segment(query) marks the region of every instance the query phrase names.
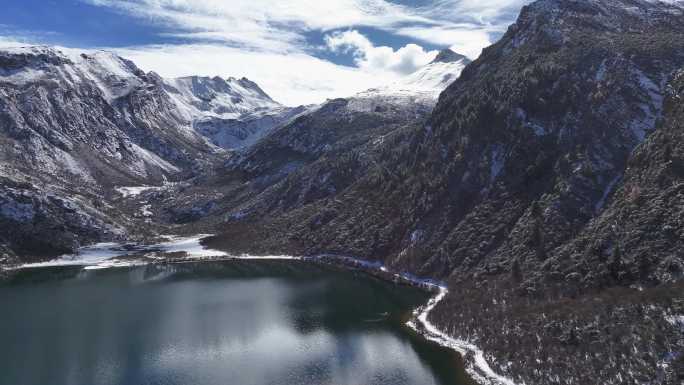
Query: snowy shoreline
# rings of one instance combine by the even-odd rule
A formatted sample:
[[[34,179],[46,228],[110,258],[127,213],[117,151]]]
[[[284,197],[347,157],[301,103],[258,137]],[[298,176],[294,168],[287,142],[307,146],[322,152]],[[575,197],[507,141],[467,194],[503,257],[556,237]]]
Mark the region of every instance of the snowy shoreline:
[[[102,243],[84,247],[75,255],[65,255],[51,261],[21,265],[4,269],[8,271],[17,270],[66,266],[83,266],[83,270],[95,270],[138,266],[159,263],[184,263],[239,260],[289,260],[321,263],[362,270],[372,275],[395,283],[400,282],[407,283],[437,293],[424,305],[414,310],[412,318],[405,324],[410,328],[428,340],[455,351],[462,355],[467,363],[466,370],[478,383],[485,385],[516,385],[514,381],[494,372],[485,359],[483,351],[473,344],[451,337],[428,320],[429,314],[446,295],[449,291],[443,283],[428,279],[421,279],[409,274],[389,271],[381,262],[373,262],[347,256],[325,255],[302,257],[283,255],[257,256],[245,254],[241,255],[231,255],[225,252],[206,248],[200,242],[211,234],[201,234],[191,237],[166,236],[167,241],[158,244],[133,246],[113,243]],[[179,259],[167,259],[163,257],[147,257],[143,259],[116,259],[134,253],[174,253],[183,251],[187,255]]]

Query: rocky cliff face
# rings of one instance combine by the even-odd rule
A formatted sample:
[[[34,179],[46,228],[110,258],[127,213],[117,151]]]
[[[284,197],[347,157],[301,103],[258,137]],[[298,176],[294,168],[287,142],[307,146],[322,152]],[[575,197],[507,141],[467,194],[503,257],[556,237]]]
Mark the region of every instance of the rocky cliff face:
[[[660,3],[636,2],[541,1],[524,8],[517,22],[498,43],[484,51],[481,57],[464,71],[461,79],[443,94],[430,122],[433,132],[422,137],[421,152],[422,164],[415,172],[430,176],[430,183],[419,188],[434,198],[436,203],[426,205],[421,221],[437,221],[443,224],[441,234],[427,233],[423,244],[436,251],[425,269],[435,270],[428,265],[447,266],[448,273],[460,275],[486,260],[489,269],[496,270],[515,260],[535,266],[556,248],[568,240],[603,208],[632,151],[654,127],[662,112],[663,95],[668,77],[682,65],[681,36],[683,31],[680,10]],[[446,213],[443,204],[450,208]]]
[[[681,257],[678,253],[677,190],[672,178],[677,167],[660,164],[676,158],[675,144],[660,155],[642,153],[665,143],[654,144],[668,105],[668,84],[684,63],[684,16],[681,3],[637,0],[542,0],[525,7],[503,38],[465,68],[460,78],[444,91],[426,123],[406,126],[335,157],[342,160],[288,175],[273,195],[261,195],[252,205],[254,215],[230,216],[213,244],[227,246],[237,238],[247,239],[229,246],[258,252],[335,253],[382,260],[393,268],[448,279],[454,294],[437,309],[437,321],[454,334],[480,344],[490,351],[499,371],[527,383],[555,383],[564,378],[570,383],[639,383],[649,377],[676,384],[676,373],[659,365],[681,359],[682,351],[678,318],[681,313]],[[633,176],[642,161],[660,165]],[[329,189],[327,183],[342,174],[346,182]],[[657,175],[662,179],[648,189],[639,186]],[[535,354],[537,342],[545,345],[548,357]],[[577,374],[577,367],[588,367],[587,374]],[[637,325],[636,329],[624,328],[625,322]],[[660,217],[669,206],[672,216]]]
[[[0,259],[4,258],[3,263],[33,262],[72,252],[82,244],[95,243],[103,239],[124,239],[130,221],[103,200],[102,196],[95,191],[87,191],[80,189],[72,189],[55,185],[47,185],[31,179],[0,176]]]
[[[682,163],[684,102],[684,73],[680,70],[666,89],[662,117],[655,130],[629,157],[626,168],[603,209],[580,232],[539,262],[539,268],[531,269],[516,259],[507,276],[482,272],[468,282],[455,277],[450,286],[459,293],[451,296],[436,309],[435,319],[455,334],[476,341],[490,353],[490,359],[496,362],[512,362],[518,368],[501,366],[500,371],[534,383],[556,383],[552,376],[557,375],[568,383],[680,384],[684,377],[684,258],[681,252],[681,211],[684,206]]]
[[[662,118],[653,134],[631,154],[624,172],[605,208],[573,241],[560,249],[554,259],[554,263],[560,266],[572,268],[587,281],[598,280],[604,282],[628,282],[638,280],[650,285],[677,281],[684,276],[684,256],[681,252],[684,239],[684,228],[682,212],[684,208],[684,112],[684,71],[680,70],[666,89]],[[573,261],[582,255],[590,255],[601,268],[590,272],[572,265]]]
[[[106,237],[123,236],[127,220],[121,220],[104,201],[111,186],[160,182],[187,169],[212,162],[216,157],[216,150],[186,125],[163,90],[160,78],[153,74],[145,74],[132,63],[106,52],[82,54],[45,47],[9,48],[0,52],[0,140],[3,150],[0,156],[0,230],[0,241],[18,254],[39,257],[71,250],[81,241],[90,242]]]

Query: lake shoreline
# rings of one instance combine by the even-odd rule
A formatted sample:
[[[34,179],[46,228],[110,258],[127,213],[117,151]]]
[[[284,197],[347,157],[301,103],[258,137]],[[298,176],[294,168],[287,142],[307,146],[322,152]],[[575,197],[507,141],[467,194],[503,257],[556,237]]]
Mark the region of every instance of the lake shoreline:
[[[64,266],[82,266],[84,270],[110,269],[154,265],[240,261],[250,260],[257,261],[267,261],[282,260],[334,267],[347,271],[359,271],[373,277],[393,284],[415,287],[433,294],[427,303],[413,310],[412,315],[405,325],[411,330],[426,340],[456,352],[461,355],[468,374],[480,385],[516,385],[513,381],[494,372],[485,359],[483,351],[469,342],[453,338],[430,322],[428,318],[431,311],[449,293],[446,284],[437,280],[420,278],[408,273],[391,271],[378,261],[370,261],[346,256],[327,254],[300,257],[283,255],[257,256],[245,254],[241,255],[230,255],[223,251],[208,249],[201,242],[211,235],[203,234],[195,237],[179,238],[182,243],[189,241],[196,242],[202,249],[201,257],[180,256],[180,252],[170,253],[170,257],[147,257],[128,254],[100,261],[94,265],[85,260],[62,260],[62,265],[58,259],[49,262],[6,267],[0,268],[0,280],[9,279],[14,272],[30,269],[40,269]],[[154,251],[156,245],[142,245],[138,251],[143,252]],[[127,252],[134,251],[128,248]]]

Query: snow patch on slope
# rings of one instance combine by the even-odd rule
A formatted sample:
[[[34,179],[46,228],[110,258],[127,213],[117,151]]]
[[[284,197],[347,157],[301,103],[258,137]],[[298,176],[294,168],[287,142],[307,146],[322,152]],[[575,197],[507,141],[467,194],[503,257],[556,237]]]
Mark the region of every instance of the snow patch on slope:
[[[621,177],[620,173],[614,177],[609,182],[606,186],[599,201],[595,204],[595,212],[599,212],[604,206],[608,197],[617,183],[621,178]]]
[[[123,187],[117,187],[115,190],[125,198],[136,197],[147,191],[159,189],[159,187],[155,186],[131,186],[127,187],[125,186]]]
[[[500,144],[492,147],[491,153],[490,164],[490,179],[489,184],[491,185],[496,179],[505,166],[505,155]]]
[[[92,268],[121,267],[144,263],[139,260],[119,260],[115,258],[133,254],[158,252],[167,253],[186,252],[186,258],[193,259],[199,259],[213,257],[228,256],[225,252],[206,248],[199,242],[210,235],[204,234],[188,237],[167,236],[167,241],[161,243],[149,245],[129,245],[118,243],[100,243],[79,248],[76,254],[64,255],[50,261],[20,265],[17,269],[63,266],[84,266]]]
[[[106,100],[111,103],[114,100],[128,94],[137,87],[139,87],[145,82],[137,76],[143,73],[132,63],[122,58],[111,52],[105,51],[92,51],[87,53],[83,53],[79,50],[67,49],[61,49],[61,52],[74,63],[73,66],[65,66],[65,70],[74,77],[80,77],[91,81],[96,84],[103,93]]]
[[[21,265],[19,268],[37,268],[61,266],[82,266],[95,265],[108,260],[128,254],[130,251],[123,249],[121,244],[115,243],[100,243],[80,248],[76,254],[70,255],[64,255],[53,260],[45,262],[33,263]]]
[[[102,93],[108,102],[127,94],[136,87],[140,86],[144,82],[138,76],[141,72],[133,63],[122,58],[113,53],[105,51],[84,51],[60,47],[59,49],[44,46],[29,46],[25,47],[3,47],[2,52],[12,55],[24,56],[28,64],[16,70],[0,70],[0,79],[9,82],[20,85],[41,80],[46,80],[55,75],[50,72],[55,70],[67,84],[73,85],[87,81],[93,82]]]

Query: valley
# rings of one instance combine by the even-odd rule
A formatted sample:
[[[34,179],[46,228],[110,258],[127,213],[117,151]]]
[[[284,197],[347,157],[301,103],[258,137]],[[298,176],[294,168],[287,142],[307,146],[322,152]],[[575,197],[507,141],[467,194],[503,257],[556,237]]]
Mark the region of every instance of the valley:
[[[684,125],[684,8],[679,1],[623,0],[539,0],[524,6],[515,22],[475,60],[445,48],[431,62],[394,83],[312,105],[284,106],[250,79],[195,76],[167,78],[139,69],[133,62],[106,51],[81,52],[60,47],[32,46],[0,49],[0,273],[9,281],[28,268],[75,264],[90,270],[123,269],[128,272],[170,264],[218,263],[263,258],[363,270],[379,278],[438,290],[409,320],[427,338],[460,351],[467,374],[481,384],[680,384],[684,377]]]

